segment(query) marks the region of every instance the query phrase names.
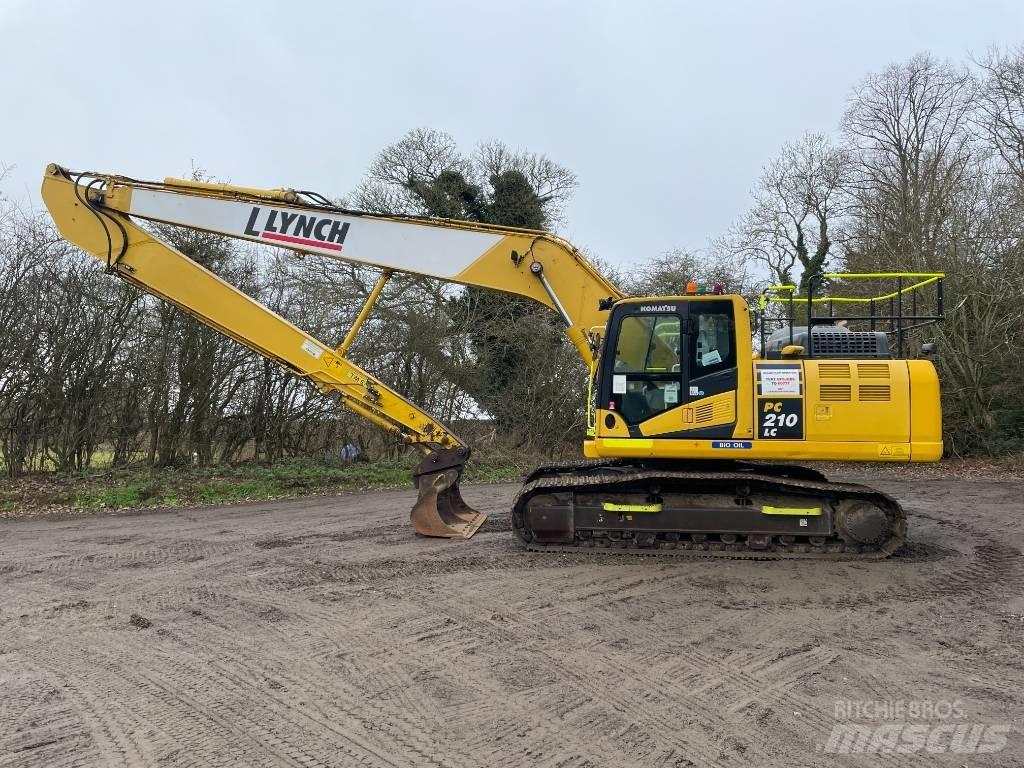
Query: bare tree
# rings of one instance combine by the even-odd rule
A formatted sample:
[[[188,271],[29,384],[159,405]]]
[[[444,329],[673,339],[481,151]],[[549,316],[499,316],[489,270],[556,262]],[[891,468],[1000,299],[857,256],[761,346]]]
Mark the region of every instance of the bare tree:
[[[418,128],[409,132],[401,139],[381,151],[352,196],[356,208],[373,212],[409,215],[423,215],[431,213],[414,190],[418,182],[436,179],[446,173],[455,172],[471,176],[470,164],[461,154],[454,139],[448,133],[426,128]]]
[[[472,396],[477,413],[487,412],[508,436],[522,444],[537,442],[537,436],[549,432],[568,433],[582,424],[582,373],[575,355],[550,312],[528,300],[475,289],[458,289],[399,281],[395,284],[413,288],[414,311],[400,311],[401,324],[388,329],[401,332],[390,348],[403,351],[402,362],[384,377],[405,393],[427,381],[437,391],[449,392],[450,404],[465,402],[457,390]],[[543,155],[513,150],[498,142],[482,143],[471,156],[460,155],[450,135],[418,128],[381,153],[353,197],[358,205],[395,213],[413,213],[537,229],[550,227],[564,212],[564,206],[577,185],[574,174]],[[450,357],[412,347],[422,339],[444,341]],[[390,291],[380,311],[392,311],[408,300]],[[378,361],[391,359],[385,344],[376,346]],[[443,387],[435,378],[441,372],[452,387]],[[579,381],[569,384],[558,376],[575,376]],[[354,351],[364,355],[366,346]]]
[[[1024,45],[1004,51],[992,49],[982,58],[975,62],[981,69],[982,79],[977,97],[978,115],[977,123],[1008,168],[1020,182],[1024,182]]]
[[[573,172],[542,154],[511,150],[502,142],[490,141],[479,145],[471,161],[482,181],[494,179],[511,171],[521,173],[544,204],[546,217],[550,225],[563,222],[564,208],[578,186],[577,177]]]
[[[869,75],[854,91],[843,120],[843,131],[856,155],[856,172],[852,190],[862,220],[872,233],[878,266],[899,266],[912,272],[939,268],[942,256],[942,231],[951,201],[964,181],[971,158],[972,136],[969,129],[975,82],[966,70],[937,60],[929,54],[919,54],[905,63],[892,65],[879,74]]]
[[[831,253],[833,224],[843,214],[843,194],[850,177],[850,164],[847,151],[834,146],[824,135],[808,133],[797,142],[784,144],[779,156],[766,165],[754,193],[754,205],[742,218],[719,249],[756,260],[768,268],[774,280],[783,284],[795,284],[794,269],[801,269],[800,286],[804,287],[809,277],[822,271]]]
[[[730,291],[744,295],[754,295],[758,285],[743,259],[727,253],[711,252],[691,252],[681,248],[675,248],[636,265],[620,279],[620,286],[626,294],[637,296],[654,296],[677,295],[683,292],[688,283],[695,282],[702,286],[711,287],[718,283]]]

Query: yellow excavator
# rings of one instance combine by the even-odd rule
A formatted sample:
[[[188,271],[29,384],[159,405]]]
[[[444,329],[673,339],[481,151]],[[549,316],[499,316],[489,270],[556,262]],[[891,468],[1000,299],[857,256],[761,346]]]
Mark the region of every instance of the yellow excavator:
[[[583,461],[542,466],[528,476],[511,509],[513,531],[528,549],[548,551],[593,550],[761,558],[870,558],[890,555],[905,540],[906,516],[895,499],[865,486],[829,482],[821,473],[790,461],[931,462],[943,455],[938,377],[929,359],[901,359],[906,332],[941,318],[942,275],[825,275],[833,279],[894,277],[900,284],[890,295],[844,299],[869,304],[870,314],[835,315],[843,299],[822,295],[797,297],[792,286],[777,286],[763,294],[759,311],[720,286],[689,285],[674,296],[626,298],[569,243],[551,233],[449,220],[368,214],[339,208],[320,194],[289,189],[258,189],[177,179],[152,182],[93,172],[73,172],[53,163],[45,171],[41,194],[63,237],[101,260],[109,273],[179,308],[309,382],[350,410],[398,436],[424,454],[413,475],[418,494],[410,520],[421,535],[469,539],[486,519],[463,501],[458,484],[470,447],[437,420],[345,357],[391,274],[403,272],[527,297],[554,310],[590,372],[588,426]],[[378,268],[381,276],[344,339],[337,346],[312,337],[170,246],[147,222],[169,224]],[[938,299],[917,305],[917,294],[933,285]],[[753,352],[752,313],[761,334],[761,352]],[[892,357],[888,337],[897,335],[899,355]],[[870,330],[851,330],[858,320],[870,323]]]

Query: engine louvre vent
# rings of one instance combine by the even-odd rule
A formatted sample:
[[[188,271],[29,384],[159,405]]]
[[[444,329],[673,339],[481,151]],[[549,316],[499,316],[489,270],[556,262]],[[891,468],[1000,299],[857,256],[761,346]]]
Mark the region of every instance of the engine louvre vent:
[[[859,378],[865,379],[869,378],[882,379],[890,379],[890,374],[889,365],[881,363],[860,363],[856,365]]]
[[[711,421],[714,416],[714,403],[703,403],[705,404],[698,405],[695,410],[696,423],[701,423]]]
[[[844,331],[838,328],[826,327],[815,327],[812,337],[814,355],[828,357],[889,357],[888,350],[885,346],[885,336],[876,332],[862,331]]]
[[[818,368],[819,378],[850,378],[851,372],[849,363],[819,363]]]
[[[865,385],[861,384],[858,390],[858,399],[863,402],[888,402],[891,398],[891,389],[889,384],[881,384]]]
[[[765,356],[769,359],[780,359],[782,350],[791,344],[804,347],[807,357],[846,360],[853,358],[884,359],[891,357],[886,333],[882,331],[852,331],[843,326],[822,325],[826,318],[815,318],[811,331],[805,326],[783,327],[773,332],[769,338],[765,340]]]
[[[852,389],[851,384],[821,384],[819,387],[819,399],[823,401],[839,402],[843,401],[846,402],[851,401]]]

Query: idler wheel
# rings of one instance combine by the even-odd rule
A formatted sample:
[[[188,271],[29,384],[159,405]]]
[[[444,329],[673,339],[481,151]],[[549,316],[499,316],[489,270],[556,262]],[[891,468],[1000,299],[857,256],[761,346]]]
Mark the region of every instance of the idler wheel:
[[[891,533],[890,522],[885,513],[880,507],[864,501],[852,501],[841,508],[837,517],[837,525],[846,540],[853,543],[868,545],[877,545],[888,539]]]

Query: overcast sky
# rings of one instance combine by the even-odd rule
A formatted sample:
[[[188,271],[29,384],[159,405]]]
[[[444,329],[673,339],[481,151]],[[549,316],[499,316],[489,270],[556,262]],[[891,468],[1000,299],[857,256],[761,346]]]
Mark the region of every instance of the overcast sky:
[[[4,64],[0,126],[0,163],[17,166],[0,188],[7,196],[39,206],[37,188],[46,162],[148,178],[187,174],[194,165],[224,180],[248,186],[309,188],[335,196],[350,193],[377,152],[416,126],[449,131],[467,151],[488,138],[547,155],[577,172],[580,184],[561,234],[610,262],[627,263],[679,246],[696,249],[723,232],[744,209],[761,167],[783,144],[807,131],[834,132],[850,89],[867,74],[924,49],[957,62],[990,46],[1024,42],[1024,2],[755,1],[635,2],[379,2],[192,2],[0,0],[0,41]]]

